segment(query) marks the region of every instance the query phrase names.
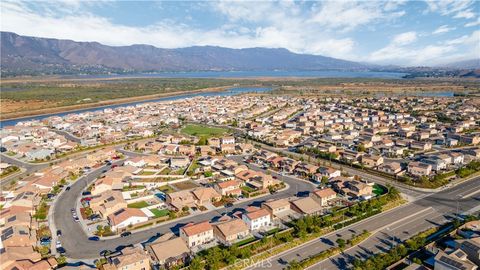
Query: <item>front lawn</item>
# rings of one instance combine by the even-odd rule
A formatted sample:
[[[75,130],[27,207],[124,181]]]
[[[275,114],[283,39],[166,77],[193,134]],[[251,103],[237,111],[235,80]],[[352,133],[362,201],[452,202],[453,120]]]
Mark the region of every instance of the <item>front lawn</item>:
[[[228,132],[228,130],[223,128],[210,127],[202,125],[191,124],[187,124],[181,131],[186,134],[195,136],[199,136],[208,137],[222,135]]]
[[[154,208],[156,209],[150,209],[150,210],[155,216],[156,217],[160,217],[167,216],[169,214],[169,210],[165,209],[161,210]]]
[[[132,203],[127,205],[128,208],[143,208],[148,206],[150,205],[146,202],[144,201],[140,201],[138,202]]]

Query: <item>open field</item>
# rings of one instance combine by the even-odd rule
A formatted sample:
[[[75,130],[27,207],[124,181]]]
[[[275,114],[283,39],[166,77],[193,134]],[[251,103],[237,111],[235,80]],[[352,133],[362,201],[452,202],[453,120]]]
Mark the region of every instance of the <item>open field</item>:
[[[228,130],[223,128],[208,127],[208,126],[192,124],[188,124],[185,128],[182,129],[182,132],[186,134],[201,137],[210,137],[222,135],[228,132]]]
[[[378,92],[388,92],[392,91],[400,93],[442,91],[480,93],[479,81],[474,79],[457,80],[453,79],[378,79],[367,78],[234,78],[124,78],[94,79],[76,78],[64,79],[52,77],[46,78],[25,78],[3,79],[0,83],[2,91],[0,111],[1,119],[9,119],[27,116],[69,111],[73,110],[139,101],[144,101],[161,97],[201,92],[222,91],[233,86],[238,87],[251,86],[276,88],[275,94],[333,95],[340,94],[359,94],[366,95]]]

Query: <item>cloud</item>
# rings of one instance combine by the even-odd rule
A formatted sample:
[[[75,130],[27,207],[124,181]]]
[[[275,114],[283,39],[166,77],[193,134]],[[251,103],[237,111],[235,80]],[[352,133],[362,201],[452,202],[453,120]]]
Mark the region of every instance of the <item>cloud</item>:
[[[434,65],[447,62],[454,61],[461,59],[467,59],[478,58],[478,52],[480,52],[480,30],[472,32],[470,35],[465,35],[461,37],[434,44],[423,46],[413,46],[412,41],[414,35],[409,32],[398,35],[386,46],[371,53],[368,58],[370,61],[378,63],[389,63],[394,62],[405,65]]]
[[[431,34],[440,34],[449,32],[456,29],[455,27],[450,27],[447,25],[443,25],[439,27]]]
[[[0,27],[2,31],[9,31],[24,35],[85,41],[95,41],[108,45],[118,46],[136,44],[147,44],[163,48],[174,48],[198,45],[210,45],[234,48],[261,47],[277,48],[282,47],[297,53],[318,54],[352,60],[391,63],[418,63],[430,57],[420,55],[420,52],[445,56],[449,53],[457,53],[460,46],[470,53],[473,44],[465,45],[464,41],[472,37],[468,35],[452,39],[451,34],[441,36],[450,40],[436,44],[428,44],[421,47],[415,46],[425,30],[408,31],[392,37],[389,43],[382,48],[376,47],[387,39],[390,28],[398,32],[398,27],[405,27],[400,18],[412,9],[403,7],[410,2],[401,1],[321,1],[317,2],[301,1],[216,1],[195,3],[195,12],[189,13],[193,20],[178,20],[173,13],[146,26],[129,26],[99,15],[94,12],[98,5],[117,8],[118,3],[107,1],[83,1],[79,0],[61,1],[4,1],[0,2],[2,12]],[[465,16],[472,7],[472,1],[447,1],[429,3],[433,12]],[[438,34],[462,27],[449,22],[453,26],[442,25],[433,32]],[[157,7],[168,11],[169,6],[162,3]],[[365,40],[364,34],[374,38],[375,42]],[[478,20],[465,24],[472,26],[480,23]],[[204,19],[210,22],[204,25],[198,22]],[[381,27],[381,31],[373,33],[375,29]]]
[[[470,10],[463,10],[465,11],[461,11],[457,13],[457,14],[453,16],[453,18],[457,18],[470,19],[475,17],[475,13],[474,13]]]
[[[477,26],[480,25],[480,17],[475,21],[473,21],[465,24],[464,26],[467,27]]]
[[[343,31],[350,31],[360,26],[368,24],[379,20],[383,20],[387,21],[395,19],[404,15],[405,11],[396,11],[396,8],[400,6],[402,2],[396,2],[388,3],[376,1],[362,1],[358,2],[348,1],[324,1],[320,4],[314,5],[312,9],[313,16],[309,21],[330,28],[335,29],[339,29]]]
[[[409,31],[411,32],[407,32],[399,34],[395,36],[392,42],[392,45],[404,45],[409,44],[413,42],[417,39],[417,33],[413,31]]]

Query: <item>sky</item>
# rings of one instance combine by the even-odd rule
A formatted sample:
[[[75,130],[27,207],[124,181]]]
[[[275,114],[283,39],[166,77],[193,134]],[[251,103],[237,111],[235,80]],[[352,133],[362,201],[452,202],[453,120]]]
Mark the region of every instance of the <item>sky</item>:
[[[321,55],[362,62],[408,66],[435,65],[480,57],[480,0],[406,1],[402,0],[394,1],[246,1],[109,1],[101,0],[37,1],[1,0],[0,5],[0,29],[22,35],[84,41],[94,41],[107,45],[120,46],[136,44],[147,44],[162,48],[172,48],[207,45],[234,48],[264,47],[271,48],[285,48],[296,53]]]

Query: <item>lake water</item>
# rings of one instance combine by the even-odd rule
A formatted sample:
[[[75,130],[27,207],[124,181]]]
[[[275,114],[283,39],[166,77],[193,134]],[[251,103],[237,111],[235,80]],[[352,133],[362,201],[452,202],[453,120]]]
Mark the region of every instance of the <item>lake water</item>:
[[[214,71],[180,72],[167,72],[143,74],[132,74],[110,75],[95,75],[73,76],[64,76],[61,78],[121,78],[130,77],[153,78],[245,78],[268,77],[296,77],[329,78],[384,78],[389,79],[400,78],[407,73],[387,72],[357,71],[346,71],[324,70],[322,71]]]
[[[129,106],[146,103],[152,102],[169,101],[200,96],[228,96],[240,94],[245,93],[254,93],[267,92],[273,89],[269,87],[237,87],[235,88],[231,88],[226,91],[218,92],[206,92],[200,93],[179,95],[154,99],[118,104],[104,106],[92,108],[81,109],[73,111],[56,113],[35,116],[25,117],[9,120],[0,121],[0,128],[4,126],[12,126],[17,124],[18,122],[34,120],[40,120],[48,117],[55,116],[64,116],[70,114],[87,112],[94,111],[99,111],[103,110],[107,108],[113,108]]]

